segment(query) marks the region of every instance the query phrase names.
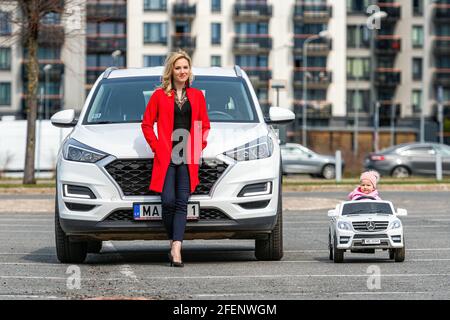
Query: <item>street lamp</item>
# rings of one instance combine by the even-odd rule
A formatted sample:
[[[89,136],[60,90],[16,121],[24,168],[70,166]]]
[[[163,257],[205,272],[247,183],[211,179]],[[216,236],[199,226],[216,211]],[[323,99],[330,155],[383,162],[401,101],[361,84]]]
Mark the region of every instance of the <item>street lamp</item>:
[[[113,59],[113,66],[118,67],[118,58],[122,55],[122,51],[120,50],[115,50],[111,55]]]
[[[327,30],[322,30],[318,35],[314,35],[309,37],[304,41],[303,46],[303,69],[304,67],[303,76],[303,97],[302,120],[302,146],[307,147],[306,127],[307,125],[307,105],[308,101],[307,96],[307,65],[308,67],[307,60],[307,45],[308,43],[318,39],[327,39],[331,36]]]
[[[375,152],[378,152],[379,136],[378,130],[379,124],[379,103],[375,103],[376,98],[375,85],[375,78],[376,62],[374,50],[375,50],[376,28],[369,28],[371,31],[371,41],[370,45],[371,59],[371,69],[370,78],[371,88],[370,92],[371,104],[371,108],[374,108],[375,115],[374,118],[374,148]],[[385,18],[389,15],[383,11],[378,11],[371,15],[369,21],[380,20]]]
[[[48,99],[49,91],[48,87],[49,79],[49,72],[52,68],[52,65],[50,64],[46,64],[43,69],[44,70],[45,78],[45,106],[44,115],[46,119],[48,118],[47,115],[47,111],[49,108],[48,104],[49,98]]]

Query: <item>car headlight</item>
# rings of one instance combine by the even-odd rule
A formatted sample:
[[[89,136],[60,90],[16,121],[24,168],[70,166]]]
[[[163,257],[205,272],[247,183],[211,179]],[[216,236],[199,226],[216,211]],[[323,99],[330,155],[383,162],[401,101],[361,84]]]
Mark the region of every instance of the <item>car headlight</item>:
[[[396,229],[401,227],[402,225],[400,220],[394,220],[391,224],[391,229]]]
[[[350,223],[341,221],[342,222],[338,222],[338,229],[345,230],[351,230],[351,226]]]
[[[83,144],[72,138],[66,141],[64,145],[64,149],[63,154],[65,160],[90,163],[94,163],[108,156],[106,153]]]
[[[246,144],[228,151],[224,152],[223,154],[237,161],[245,161],[261,159],[267,158],[271,156],[273,152],[274,146],[273,142],[271,137],[267,136],[263,136]]]

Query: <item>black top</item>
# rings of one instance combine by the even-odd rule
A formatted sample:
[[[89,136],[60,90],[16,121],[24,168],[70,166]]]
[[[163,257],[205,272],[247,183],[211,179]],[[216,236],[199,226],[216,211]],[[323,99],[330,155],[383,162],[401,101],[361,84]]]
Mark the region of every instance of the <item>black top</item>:
[[[181,140],[185,150],[186,148],[188,135],[190,131],[191,125],[191,106],[189,100],[186,100],[180,109],[175,101],[174,106],[174,124],[173,131],[179,129],[183,129],[188,132],[182,132],[184,136],[180,137],[178,133],[177,136],[173,137],[173,141],[172,148],[178,145]],[[181,151],[179,156],[183,157],[183,152]],[[180,149],[180,145],[177,148],[178,152]]]

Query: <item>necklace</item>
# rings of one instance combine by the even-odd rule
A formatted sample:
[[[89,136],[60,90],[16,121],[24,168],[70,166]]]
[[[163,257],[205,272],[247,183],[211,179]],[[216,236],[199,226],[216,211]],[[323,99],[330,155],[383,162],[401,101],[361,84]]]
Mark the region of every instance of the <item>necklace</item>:
[[[185,102],[186,102],[187,98],[186,93],[186,91],[183,87],[182,93],[180,99],[177,92],[176,93],[175,97],[175,101],[179,109],[181,109]]]

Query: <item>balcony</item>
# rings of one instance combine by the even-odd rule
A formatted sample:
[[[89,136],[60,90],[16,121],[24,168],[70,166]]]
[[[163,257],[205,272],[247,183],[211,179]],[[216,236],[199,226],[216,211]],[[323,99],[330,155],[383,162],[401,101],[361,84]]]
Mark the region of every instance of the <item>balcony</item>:
[[[328,39],[318,39],[308,43],[307,48],[308,55],[313,56],[319,56],[328,55],[332,47],[332,41]],[[299,54],[303,52],[303,47],[305,40],[313,34],[295,34],[294,37],[294,53]]]
[[[236,53],[248,53],[250,49],[252,52],[265,53],[269,52],[272,48],[272,38],[268,35],[242,35],[234,37],[233,46],[233,51]]]
[[[108,36],[96,35],[98,36],[92,35],[87,36],[87,46],[86,50],[90,53],[110,53],[116,50],[121,50],[122,52],[127,50],[127,46],[126,35],[114,35]]]
[[[185,33],[187,34],[181,33],[172,36],[172,50],[175,51],[179,49],[185,50],[187,52],[191,54],[195,49],[196,47],[196,38],[191,36],[191,34]]]
[[[323,89],[329,86],[332,81],[332,72],[328,71],[323,67],[308,67],[306,70],[307,83],[306,84],[308,89]],[[305,68],[294,68],[294,87],[302,87],[304,79],[304,72]]]
[[[378,68],[375,72],[375,85],[385,87],[398,86],[401,82],[401,71],[397,69],[385,68]]]
[[[325,4],[305,3],[295,4],[294,11],[294,21],[300,21],[304,23],[327,23],[332,16],[332,8],[329,4]]]
[[[450,36],[435,36],[433,40],[433,52],[437,55],[449,55],[450,53]]]
[[[172,16],[177,19],[190,20],[194,19],[196,15],[196,4],[191,5],[187,3],[174,3],[173,6]]]
[[[307,100],[307,119],[328,119],[332,117],[332,103],[327,101],[319,100]],[[294,108],[296,116],[296,119],[301,119],[303,114],[304,100],[294,100]]]
[[[269,81],[272,77],[272,72],[266,67],[241,67],[246,73],[248,76],[253,85],[259,87],[268,86],[269,82]]]
[[[39,67],[39,81],[45,81],[45,73],[43,69],[45,65],[49,64],[53,67],[47,72],[49,81],[54,82],[60,81],[64,72],[64,63],[60,60],[48,60],[38,59]],[[28,80],[28,74],[26,69],[27,67],[28,60],[23,60],[21,68],[22,78],[24,81]]]
[[[397,22],[401,17],[401,5],[400,3],[392,2],[378,2],[377,4],[379,8],[380,7],[381,11],[387,12],[387,17],[382,21],[393,22]]]
[[[390,100],[382,100],[384,101],[380,101],[379,116],[379,125],[382,126],[389,126],[391,123],[392,115],[394,115],[394,121],[395,121],[401,117],[401,104],[395,102]]]
[[[436,68],[434,72],[434,84],[437,86],[441,86],[450,87],[450,68]]]
[[[448,4],[441,4],[436,3],[432,4],[432,11],[433,21],[437,23],[448,23],[450,15],[450,3]]]
[[[98,3],[96,4],[92,3],[88,3],[86,8],[87,12],[87,20],[94,21],[109,21],[126,20],[127,16],[127,8],[126,4],[102,4]]]
[[[268,21],[272,16],[272,6],[267,4],[260,3],[254,3],[234,4],[234,16],[235,20],[242,21],[254,21],[254,20],[258,21],[262,20]]]
[[[399,36],[391,35],[380,35],[376,37],[375,46],[375,50],[377,54],[396,54],[400,52],[401,50],[401,40]]]

